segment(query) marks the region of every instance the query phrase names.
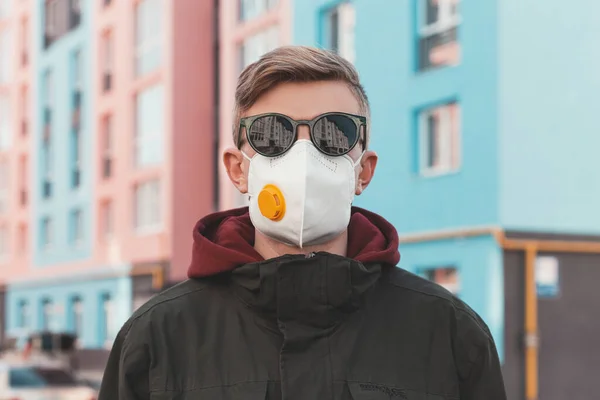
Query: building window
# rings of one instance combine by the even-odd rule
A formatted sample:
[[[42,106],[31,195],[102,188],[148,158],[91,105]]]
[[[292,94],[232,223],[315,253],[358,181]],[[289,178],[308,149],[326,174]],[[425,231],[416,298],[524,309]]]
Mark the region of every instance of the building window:
[[[81,7],[80,0],[45,0],[44,13],[44,47],[46,48],[63,36],[80,25],[81,19]]]
[[[459,6],[460,0],[421,0],[422,8],[422,16],[419,31],[419,69],[424,70],[437,67],[452,65],[457,65],[460,61],[460,47],[457,36],[457,31],[461,21],[459,10]]]
[[[278,4],[278,0],[239,0],[238,3],[239,20],[242,21],[249,20],[257,17],[261,15],[274,8]]]
[[[24,300],[20,300],[18,304],[18,310],[17,315],[18,317],[17,322],[17,326],[22,329],[26,329],[30,327],[30,309],[28,301]]]
[[[137,95],[136,104],[135,151],[134,158],[135,166],[140,167],[144,167],[159,164],[163,161],[164,111],[164,91],[162,85],[156,85],[141,92]]]
[[[109,32],[104,35],[102,39],[103,55],[103,65],[102,88],[104,92],[110,91],[112,87],[113,74],[114,68],[114,45],[112,32]]]
[[[21,126],[20,128],[22,136],[26,136],[28,133],[29,109],[29,91],[27,86],[23,86],[21,93]]]
[[[43,168],[42,195],[45,200],[52,196],[52,169],[53,165],[52,154],[52,124],[53,116],[52,107],[54,95],[53,90],[53,74],[51,71],[47,71],[44,75],[44,97],[43,130],[41,159]]]
[[[27,18],[24,18],[21,23],[21,57],[20,62],[23,67],[27,66],[29,62],[29,52],[28,54],[29,46],[29,22]]]
[[[53,242],[53,226],[51,218],[46,217],[42,219],[41,226],[41,246],[43,250],[48,250],[52,246]]]
[[[105,241],[109,241],[112,237],[114,233],[114,217],[113,202],[109,200],[102,203],[101,210],[101,230],[102,228],[101,236]]]
[[[53,329],[53,303],[51,299],[42,299],[41,306],[41,321],[40,325],[41,331],[49,331]]]
[[[0,152],[8,150],[11,145],[12,141],[11,116],[10,101],[9,96],[4,94],[0,93]]]
[[[72,161],[71,182],[71,186],[74,190],[79,187],[81,183],[81,135],[79,129],[75,129],[72,133]]]
[[[353,4],[349,2],[344,2],[330,10],[327,14],[327,27],[328,37],[327,39],[329,48],[348,60],[353,63],[355,62],[355,8]]]
[[[110,294],[105,294],[101,296],[100,322],[100,334],[101,344],[109,349],[112,345],[112,343],[115,336],[115,312],[114,301]]]
[[[70,217],[70,240],[71,244],[77,246],[81,244],[83,240],[84,236],[84,225],[83,214],[80,209],[76,209],[71,212]]]
[[[101,164],[102,178],[106,179],[110,178],[112,174],[113,164],[113,139],[112,135],[113,127],[113,118],[111,115],[107,115],[103,120],[102,125],[102,131],[101,144],[102,148],[101,155]]]
[[[112,0],[102,0],[102,2],[105,7],[109,6],[112,2]]]
[[[9,253],[9,230],[7,226],[5,225],[0,225],[0,261],[4,261],[8,257]]]
[[[453,294],[458,296],[460,292],[460,283],[459,274],[457,268],[453,267],[440,267],[438,268],[426,268],[421,270],[421,275],[435,283],[443,287]]]
[[[459,169],[460,165],[460,109],[457,103],[449,103],[444,105],[425,110],[420,113],[419,118],[420,172],[425,175],[432,174],[443,174],[453,172]]]
[[[137,76],[145,75],[157,69],[161,62],[162,22],[163,15],[162,14],[162,0],[142,0],[136,5],[135,14],[135,70]]]
[[[1,160],[0,163],[0,215],[5,213],[8,211],[9,197],[10,190],[9,187],[9,165],[7,160]]]
[[[24,224],[20,224],[18,230],[18,251],[20,255],[26,254],[27,248],[27,226]]]
[[[134,197],[135,201],[134,208],[134,224],[135,228],[138,232],[151,231],[158,229],[161,223],[160,180],[150,180],[136,186]]]
[[[12,62],[8,62],[4,61],[5,60],[12,60],[14,56],[12,46],[12,37],[11,33],[9,29],[0,30],[0,60],[3,60],[0,64],[0,85],[11,83],[12,73],[13,71],[12,66]]]
[[[26,155],[22,155],[19,160],[18,182],[19,192],[18,197],[19,195],[19,204],[22,206],[26,206],[28,201],[27,181],[28,183],[27,174],[28,160]]]
[[[279,38],[279,29],[276,25],[258,33],[253,36],[246,38],[239,48],[240,72],[250,64],[256,61],[264,54],[274,49],[278,46]]]
[[[83,302],[80,296],[75,296],[71,298],[70,309],[71,314],[70,319],[70,329],[77,337],[81,337],[83,330]]]

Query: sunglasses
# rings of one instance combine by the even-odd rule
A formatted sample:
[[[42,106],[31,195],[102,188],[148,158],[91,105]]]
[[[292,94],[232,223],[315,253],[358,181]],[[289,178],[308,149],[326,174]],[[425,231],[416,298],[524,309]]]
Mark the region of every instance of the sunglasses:
[[[255,152],[263,156],[270,157],[280,156],[290,149],[298,138],[298,126],[306,124],[309,128],[311,141],[319,151],[329,156],[341,156],[350,152],[357,144],[361,138],[364,151],[364,139],[367,123],[366,117],[338,112],[330,112],[318,116],[311,120],[295,120],[283,114],[271,113],[241,118],[237,147],[241,148],[244,132],[248,142]]]

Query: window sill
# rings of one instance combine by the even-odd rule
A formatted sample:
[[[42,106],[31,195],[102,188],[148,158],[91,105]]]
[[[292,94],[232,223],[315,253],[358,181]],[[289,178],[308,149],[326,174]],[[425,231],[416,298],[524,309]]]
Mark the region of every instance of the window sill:
[[[438,178],[456,175],[460,172],[460,169],[424,169],[419,172],[418,175],[419,178],[429,179]]]
[[[162,233],[162,229],[163,230],[161,225],[157,225],[153,226],[135,227],[135,232],[136,236],[140,236],[141,237],[145,236],[149,236],[157,234]]]

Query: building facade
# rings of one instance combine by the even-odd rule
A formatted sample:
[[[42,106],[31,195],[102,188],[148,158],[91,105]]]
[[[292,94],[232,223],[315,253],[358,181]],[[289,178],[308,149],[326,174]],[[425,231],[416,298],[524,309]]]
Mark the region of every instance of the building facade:
[[[12,104],[19,104],[21,93],[27,93],[28,113],[12,106],[7,131],[11,152],[0,152],[0,160],[9,159],[8,215],[0,220],[0,233],[5,225],[9,233],[0,235],[0,250],[8,242],[2,277],[6,295],[6,334],[13,336],[44,330],[77,332],[83,349],[107,348],[130,313],[169,282],[184,280],[191,255],[192,229],[197,220],[214,209],[215,65],[215,8],[212,2],[151,0],[121,1],[90,1],[49,0],[13,2],[9,21],[0,27],[31,21],[28,34],[30,55],[27,67],[11,65],[21,80],[7,88]],[[31,159],[31,165],[24,173],[19,167]]]
[[[234,97],[238,77],[242,70],[248,65],[257,60],[263,54],[279,46],[291,44],[292,26],[292,0],[220,0],[219,5],[219,78],[219,93],[217,118],[219,130],[216,159],[217,158],[218,177],[217,188],[219,194],[218,209],[226,209],[244,206],[248,204],[247,198],[241,195],[231,183],[221,161],[221,156],[225,149],[234,146],[233,135],[234,123],[233,119]]]
[[[354,58],[372,105],[372,146],[380,155],[376,178],[357,204],[381,213],[397,227],[401,236],[401,267],[439,282],[471,305],[488,323],[502,359],[509,399],[560,399],[570,396],[593,397],[593,359],[600,357],[591,339],[598,328],[592,316],[600,301],[585,283],[600,273],[600,173],[593,160],[600,138],[594,131],[600,57],[591,49],[600,37],[597,23],[598,3],[590,1],[583,8],[552,0],[539,9],[537,2],[517,0],[497,1],[417,0],[394,2],[384,0],[326,1],[294,1],[293,43],[335,48],[344,10],[354,8],[354,35],[350,35]],[[585,295],[577,288],[588,289]]]

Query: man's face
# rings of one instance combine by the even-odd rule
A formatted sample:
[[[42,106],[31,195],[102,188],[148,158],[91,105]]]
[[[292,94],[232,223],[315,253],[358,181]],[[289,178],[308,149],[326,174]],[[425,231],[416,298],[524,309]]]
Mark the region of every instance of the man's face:
[[[359,103],[346,83],[337,81],[321,81],[306,83],[282,83],[261,96],[255,104],[243,114],[243,117],[267,113],[280,113],[288,116],[296,120],[310,120],[319,115],[329,112],[340,112],[361,115]],[[224,156],[224,163],[231,180],[241,193],[246,193],[249,167],[249,161],[243,157],[238,149],[233,148],[226,150]],[[377,155],[371,151],[366,151],[361,160],[360,167],[356,167],[356,195],[360,194],[372,179],[377,161]],[[363,137],[349,154],[354,161],[358,160],[363,150]],[[301,125],[298,129],[298,139],[310,140],[309,126]],[[256,154],[243,136],[241,150],[251,158]]]

